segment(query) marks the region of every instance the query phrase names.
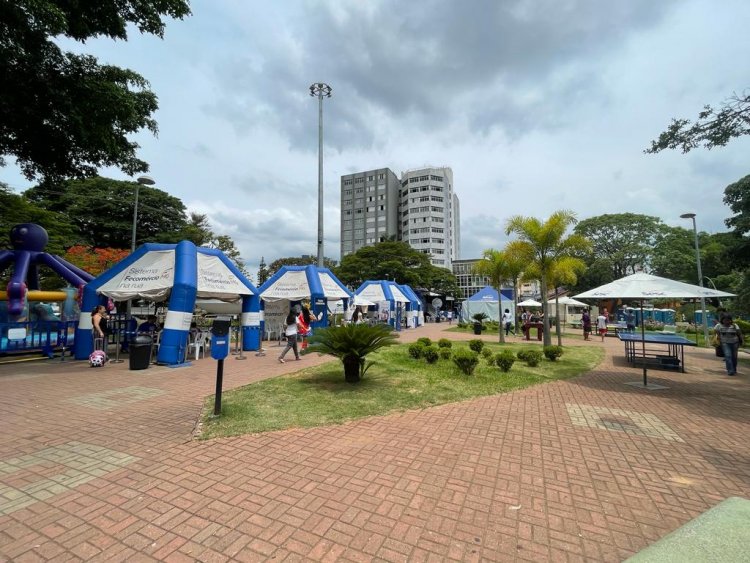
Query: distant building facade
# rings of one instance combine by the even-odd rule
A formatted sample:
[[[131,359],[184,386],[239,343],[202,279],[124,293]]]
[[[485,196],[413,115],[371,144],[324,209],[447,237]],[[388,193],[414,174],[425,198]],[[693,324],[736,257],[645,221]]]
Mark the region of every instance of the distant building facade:
[[[388,167],[341,176],[341,257],[354,252],[361,248],[392,238],[406,242],[414,249],[429,255],[432,264],[450,269],[452,262],[460,257],[460,202],[453,188],[453,173],[450,167],[428,167],[403,172],[400,181]]]

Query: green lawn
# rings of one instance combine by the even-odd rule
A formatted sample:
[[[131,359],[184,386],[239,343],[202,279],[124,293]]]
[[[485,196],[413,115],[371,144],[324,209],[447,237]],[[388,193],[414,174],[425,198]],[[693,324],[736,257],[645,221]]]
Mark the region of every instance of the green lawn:
[[[558,361],[552,362],[545,359],[534,369],[518,359],[509,373],[504,373],[481,358],[473,375],[467,376],[461,373],[450,360],[439,360],[437,364],[428,365],[424,360],[416,360],[408,356],[408,345],[398,345],[383,349],[367,357],[376,361],[359,384],[353,385],[345,383],[341,363],[336,360],[292,374],[261,381],[222,394],[222,416],[213,418],[213,396],[207,399],[204,406],[202,439],[293,428],[335,424],[358,418],[420,408],[505,392],[552,380],[569,378],[591,370],[603,359],[603,349],[595,347],[568,347]],[[530,346],[509,344],[503,347],[515,351]],[[502,349],[499,344],[486,344],[495,354]],[[453,342],[454,349],[469,345]]]

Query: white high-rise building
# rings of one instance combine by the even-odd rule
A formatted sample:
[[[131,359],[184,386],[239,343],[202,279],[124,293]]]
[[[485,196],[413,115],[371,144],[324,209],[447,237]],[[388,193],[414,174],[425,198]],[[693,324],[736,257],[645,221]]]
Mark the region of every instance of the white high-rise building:
[[[400,222],[399,239],[407,242],[415,249],[430,255],[431,264],[451,269],[452,261],[460,258],[460,210],[458,198],[453,189],[453,176],[452,169],[448,167],[428,167],[402,172],[401,179],[400,206]]]

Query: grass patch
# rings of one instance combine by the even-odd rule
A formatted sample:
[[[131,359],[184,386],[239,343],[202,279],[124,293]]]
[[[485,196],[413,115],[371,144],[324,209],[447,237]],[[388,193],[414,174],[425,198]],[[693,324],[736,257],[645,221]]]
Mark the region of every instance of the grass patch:
[[[213,397],[207,398],[204,405],[202,439],[293,428],[336,424],[363,417],[426,407],[506,392],[547,381],[573,377],[594,368],[604,357],[603,349],[595,347],[567,347],[562,357],[555,362],[544,360],[534,369],[517,360],[509,372],[505,373],[482,358],[472,376],[467,376],[461,373],[451,360],[441,359],[435,364],[428,364],[422,359],[416,360],[409,355],[407,344],[382,349],[367,357],[375,363],[361,382],[354,385],[345,383],[341,363],[336,361],[305,369],[300,372],[257,382],[222,394],[222,416],[215,418],[209,417],[213,410]],[[494,354],[505,349],[515,352],[530,346],[484,343]],[[453,350],[469,348],[467,343],[453,342]]]

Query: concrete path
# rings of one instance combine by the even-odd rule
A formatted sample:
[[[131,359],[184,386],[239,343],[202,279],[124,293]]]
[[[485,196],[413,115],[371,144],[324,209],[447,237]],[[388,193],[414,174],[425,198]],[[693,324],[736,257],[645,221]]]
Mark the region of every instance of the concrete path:
[[[47,361],[0,365],[0,560],[21,561],[294,561],[299,560],[340,561],[621,561],[727,497],[750,497],[750,365],[741,365],[740,376],[729,378],[710,350],[686,350],[687,374],[650,371],[650,381],[669,388],[650,392],[623,384],[641,379],[641,372],[625,365],[620,342],[609,337],[605,343],[570,338],[565,345],[604,346],[607,358],[592,372],[572,380],[547,384],[503,395],[313,429],[285,431],[200,442],[191,438],[205,397],[213,393],[215,362],[207,358],[187,367],[128,371],[126,363],[93,370],[82,362]],[[270,343],[266,357],[226,361],[225,390],[327,360],[316,356],[278,364],[276,343]],[[421,336],[440,337],[444,322],[401,333],[405,342]]]

